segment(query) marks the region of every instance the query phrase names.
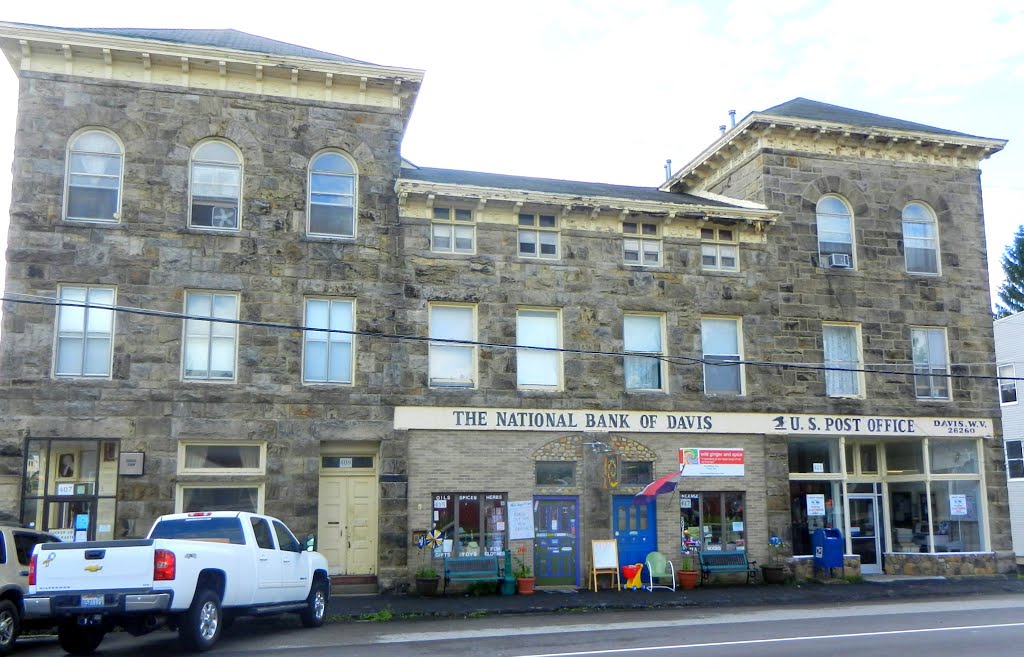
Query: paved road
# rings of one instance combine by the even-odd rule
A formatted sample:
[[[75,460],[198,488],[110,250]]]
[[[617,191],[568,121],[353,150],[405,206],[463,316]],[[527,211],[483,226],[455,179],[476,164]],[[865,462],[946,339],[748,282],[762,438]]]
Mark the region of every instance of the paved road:
[[[955,601],[886,602],[838,605],[834,607],[789,607],[776,609],[704,610],[659,609],[642,611],[508,616],[476,619],[332,624],[317,630],[302,630],[294,618],[238,621],[211,654],[220,657],[353,657],[357,656],[394,657],[410,655],[524,657],[644,656],[649,657],[848,657],[914,655],[945,657],[987,654],[1018,655],[1024,639],[1024,596],[1013,595],[981,597]],[[160,657],[183,654],[173,633],[162,631],[137,639],[121,633],[110,635],[99,648],[104,657]],[[23,641],[16,654],[28,657],[51,657],[63,654],[53,637]]]

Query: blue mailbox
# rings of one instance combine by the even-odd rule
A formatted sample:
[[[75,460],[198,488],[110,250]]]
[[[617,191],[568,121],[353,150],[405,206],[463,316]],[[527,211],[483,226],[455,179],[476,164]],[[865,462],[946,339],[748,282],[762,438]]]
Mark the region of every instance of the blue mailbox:
[[[844,539],[840,530],[832,528],[819,528],[814,531],[812,542],[814,551],[814,564],[816,568],[828,569],[844,567]]]

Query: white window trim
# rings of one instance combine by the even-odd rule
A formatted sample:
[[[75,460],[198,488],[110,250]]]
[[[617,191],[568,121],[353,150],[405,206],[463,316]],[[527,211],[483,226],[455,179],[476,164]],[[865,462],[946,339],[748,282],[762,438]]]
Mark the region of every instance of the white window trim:
[[[245,170],[244,158],[239,148],[229,140],[218,137],[203,138],[193,146],[189,154],[188,163],[188,176],[187,223],[189,230],[202,231],[208,231],[220,233],[237,233],[241,231],[243,218],[243,205]],[[195,160],[193,155],[204,145],[212,142],[217,142],[225,145],[232,149],[238,158],[239,184],[237,203],[237,226],[233,228],[209,226],[198,226],[193,224],[192,219],[193,193],[193,172]]]
[[[554,386],[520,384],[518,380],[519,372],[518,349],[516,366],[517,390],[531,390],[556,392],[564,390],[564,360],[562,351],[547,352],[556,354],[556,374],[557,382]],[[562,349],[564,345],[563,338],[562,310],[558,308],[523,306],[516,309],[516,345],[519,346],[518,325],[520,311],[551,313],[555,314],[557,349]]]
[[[472,365],[472,381],[464,385],[452,379],[433,378],[430,368],[430,357],[428,352],[428,365],[427,369],[428,387],[435,389],[453,390],[462,389],[476,389],[479,384],[479,349],[477,345],[462,345],[443,343],[438,343],[438,346],[463,346],[471,351]],[[432,327],[433,309],[441,307],[469,309],[471,313],[472,331],[474,342],[478,336],[478,314],[476,304],[432,302],[428,304],[428,335],[432,333]],[[435,381],[454,381],[447,385],[435,383]],[[428,350],[435,348],[432,342],[428,344]]]
[[[76,131],[66,143],[64,185],[62,216],[64,221],[114,225],[120,223],[123,203],[125,152],[125,148],[123,143],[115,133],[108,129],[96,126],[89,126]],[[80,137],[87,132],[101,132],[113,138],[120,148],[120,167],[118,177],[118,199],[116,211],[113,220],[86,218],[68,217],[68,205],[70,193],[71,163],[72,144]]]
[[[246,441],[184,441],[178,443],[177,468],[177,475],[203,475],[230,476],[263,475],[266,470],[266,464],[267,446],[265,442],[257,443]],[[187,448],[192,446],[207,447],[225,447],[229,446],[248,447],[259,447],[259,466],[255,468],[188,468],[186,455]]]
[[[92,375],[83,373],[77,374],[58,374],[57,369],[59,354],[60,326],[60,313],[64,307],[58,306],[54,315],[54,330],[52,352],[51,377],[59,380],[79,378],[93,380],[112,380],[113,372],[113,364],[114,344],[117,327],[117,313],[112,310],[110,338],[110,350],[107,371],[106,375]],[[113,291],[112,299],[113,303],[112,308],[116,307],[118,290],[116,286],[98,285],[79,285],[67,283],[58,285],[57,297],[62,300],[62,292],[65,288],[108,289]],[[89,309],[83,308],[87,315]],[[83,332],[83,342],[85,337]]]
[[[217,488],[234,489],[246,488],[247,489],[256,488],[258,493],[256,513],[260,514],[264,514],[265,494],[265,484],[261,482],[254,482],[242,481],[226,483],[216,482],[217,483],[196,481],[197,482],[177,483],[175,487],[175,513],[183,513],[183,498],[185,489],[213,489]]]
[[[534,260],[554,261],[561,258],[561,218],[557,212],[548,213],[537,211],[519,211],[514,214],[517,229],[516,238],[516,253],[518,257]],[[537,236],[537,253],[533,255],[522,253],[519,248],[519,233],[524,231],[534,232]],[[555,254],[551,256],[541,255],[540,233],[555,233]],[[556,225],[552,228],[539,226],[541,216],[553,216]],[[532,215],[535,219],[535,224],[531,226],[524,226],[519,224],[519,215]]]
[[[622,242],[623,264],[630,267],[663,268],[665,259],[664,246],[661,226],[655,222],[635,220],[637,221],[622,221],[620,228],[622,232]],[[654,264],[644,263],[644,243],[656,242],[658,246],[658,262]],[[625,259],[625,246],[626,240],[637,240],[639,246],[637,262],[630,262]],[[644,236],[643,231],[643,225],[654,225],[656,233],[652,236]],[[625,223],[636,224],[639,231],[635,234],[625,233]]]
[[[942,274],[939,228],[937,214],[929,204],[919,200],[912,200],[905,204],[901,214],[901,234],[903,239],[905,271],[908,275],[916,276],[933,277],[942,276]],[[904,228],[904,223],[908,223],[902,216],[902,212],[911,204],[917,204],[922,206],[927,210],[930,215],[931,219],[930,223],[933,228],[934,234],[934,248],[936,263],[936,272],[911,272],[907,260],[907,238]],[[924,223],[926,222],[913,221],[909,223]]]
[[[1016,398],[1012,401],[1004,402],[1002,392],[1004,382],[997,380],[997,384],[1000,406],[1013,406],[1018,404],[1020,400],[1020,387],[1017,381],[1010,381],[1013,386]],[[1015,363],[1002,363],[997,365],[997,377],[1003,377],[1016,378],[1015,367]],[[1011,369],[1009,375],[1004,375],[999,371],[1007,367]]]
[[[727,320],[734,321],[737,326],[737,350],[740,385],[740,392],[715,391],[710,393],[707,389],[706,371],[707,365],[702,366],[702,388],[705,396],[716,397],[739,397],[746,396],[747,390],[744,360],[744,334],[742,316],[730,316],[704,315],[701,318],[701,335],[703,335],[703,320]],[[701,351],[702,359],[709,355],[705,353],[701,344]],[[711,356],[720,356],[726,354],[711,354]]]
[[[861,327],[860,323],[838,322],[822,322],[822,329],[823,366],[829,367],[826,351],[824,334],[827,327],[848,328],[854,328],[854,337],[857,353],[856,369],[861,370],[865,369]],[[823,376],[823,381],[825,385],[826,396],[832,398],[841,398],[862,399],[866,397],[865,390],[865,377],[863,371],[856,372],[858,390],[857,394],[832,394],[828,392],[827,376]],[[827,374],[826,370],[823,375]]]
[[[623,364],[624,386],[625,391],[629,393],[643,393],[647,392],[664,393],[669,393],[667,364],[665,358],[667,354],[667,325],[665,313],[628,312],[623,314],[623,346],[624,360]],[[625,347],[625,319],[630,316],[637,317],[653,317],[658,318],[659,324],[661,348],[661,352],[641,352],[627,351]],[[633,355],[642,356],[646,355],[662,357],[658,360],[659,374],[661,388],[630,388],[626,386],[625,375],[626,366],[624,358]]]
[[[818,204],[827,197],[835,198],[841,202],[847,210],[849,222],[850,245],[851,253],[850,258],[851,262],[850,266],[850,270],[856,270],[858,267],[856,234],[855,227],[855,218],[853,210],[848,201],[843,197],[837,194],[829,193],[822,196],[818,201],[815,208],[815,234],[819,263],[819,267],[828,268],[826,261],[828,254],[823,254],[821,250],[822,241],[818,224],[818,216],[822,214],[826,216],[839,216],[829,213],[821,213],[818,209]]]
[[[705,239],[702,235],[700,238],[700,260],[702,270],[708,271],[731,272],[736,272],[740,271],[740,252],[738,236],[738,231],[734,228],[707,227],[702,229],[707,230],[711,230],[715,233],[713,239]],[[722,247],[735,247],[735,267],[726,267],[721,265],[722,256],[721,251]],[[705,265],[703,261],[703,246],[710,245],[715,247],[716,255],[716,265],[712,266]],[[733,240],[725,240],[720,237],[720,230],[731,230],[734,236]]]
[[[342,240],[349,241],[355,240],[358,234],[358,223],[359,171],[353,158],[343,151],[336,149],[322,149],[314,154],[310,159],[307,168],[306,195],[305,230],[307,236],[322,239]],[[353,214],[351,235],[344,235],[312,232],[310,228],[313,190],[312,186],[313,164],[318,157],[328,153],[336,154],[343,157],[349,162],[352,168],[353,189],[352,198],[352,208]]]
[[[349,334],[351,355],[349,366],[349,381],[345,382],[323,381],[314,381],[306,379],[306,353],[308,332],[304,330],[302,340],[301,381],[303,385],[316,386],[339,386],[352,387],[355,382],[355,366],[357,354],[356,334],[355,336],[357,313],[357,302],[355,298],[310,296],[303,299],[302,308],[302,325],[307,327],[307,309],[309,301],[346,302],[351,304],[352,328],[353,333]]]
[[[911,344],[913,344],[913,331],[922,331],[931,332],[936,331],[942,333],[944,349],[946,382],[947,392],[947,396],[943,397],[928,396],[926,397],[917,396],[916,376],[920,376],[915,373],[914,378],[915,398],[922,401],[947,402],[952,401],[953,392],[952,383],[952,379],[947,377],[950,373],[950,356],[947,330],[943,327],[925,326],[911,326]],[[912,353],[912,367],[916,369],[918,365],[913,359]],[[919,375],[922,376],[934,376],[932,375]]]
[[[444,254],[475,255],[477,251],[477,233],[476,229],[477,223],[476,211],[463,205],[448,204],[429,206],[428,210],[430,214],[429,241],[431,252]],[[451,245],[449,249],[440,249],[435,246],[433,230],[436,224],[451,228]],[[456,248],[455,227],[469,227],[472,232],[472,248],[468,250],[460,250]],[[460,210],[470,212],[470,221],[466,222],[455,221],[455,213]],[[449,213],[448,220],[436,218],[433,213],[437,209],[446,209]]]
[[[186,382],[219,383],[236,383],[238,376],[239,326],[236,322],[231,325],[234,331],[234,350],[232,378],[214,378],[186,377],[185,372],[187,341],[187,319],[182,322],[180,381]],[[227,296],[234,296],[236,300],[235,307],[235,315],[233,319],[237,321],[240,315],[240,294],[236,292],[220,290],[198,290],[190,289],[185,291],[183,303],[183,314],[187,314],[189,296],[193,294],[203,294]],[[211,318],[211,322],[220,321]],[[207,370],[209,372],[209,361]]]

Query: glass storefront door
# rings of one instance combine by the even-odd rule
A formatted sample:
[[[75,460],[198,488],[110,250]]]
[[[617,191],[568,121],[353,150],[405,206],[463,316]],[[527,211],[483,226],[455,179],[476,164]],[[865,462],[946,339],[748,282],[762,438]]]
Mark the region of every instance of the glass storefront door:
[[[849,530],[852,552],[860,556],[861,562],[861,573],[866,574],[874,574],[881,573],[881,561],[882,547],[880,543],[880,522],[877,496],[850,494],[849,499],[850,521]]]

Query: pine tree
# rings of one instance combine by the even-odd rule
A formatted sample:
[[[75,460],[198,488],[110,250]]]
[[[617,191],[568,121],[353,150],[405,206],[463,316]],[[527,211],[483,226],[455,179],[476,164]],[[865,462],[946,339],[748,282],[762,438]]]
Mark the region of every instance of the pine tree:
[[[1001,318],[1024,310],[1024,225],[1021,225],[1017,230],[1011,243],[1006,248],[1001,260],[1005,276],[1005,281],[998,290],[998,295],[1001,302],[996,306],[996,316]]]

